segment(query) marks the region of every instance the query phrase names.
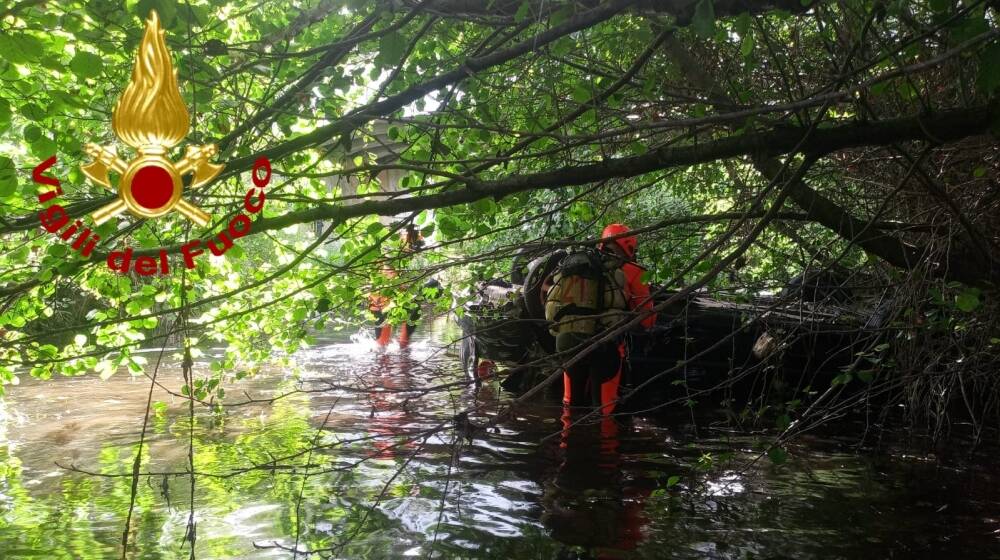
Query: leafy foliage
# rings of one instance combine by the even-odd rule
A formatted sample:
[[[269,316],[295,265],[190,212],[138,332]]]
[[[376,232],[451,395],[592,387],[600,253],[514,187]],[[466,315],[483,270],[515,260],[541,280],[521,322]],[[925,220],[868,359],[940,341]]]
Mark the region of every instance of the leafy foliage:
[[[611,220],[646,229],[640,238],[649,279],[676,287],[698,282],[736,297],[780,289],[800,269],[832,266],[856,270],[872,286],[923,277],[895,302],[915,322],[933,290],[954,291],[952,314],[986,314],[994,305],[997,197],[982,199],[997,175],[995,94],[1000,83],[996,14],[990,2],[776,2],[751,9],[729,2],[700,0],[683,10],[653,3],[641,8],[583,2],[500,2],[490,10],[471,3],[276,1],[253,5],[221,0],[38,3],[22,0],[0,12],[0,212],[1,378],[145,371],[149,366],[135,351],[179,336],[178,310],[187,309],[195,341],[227,348],[208,378],[308,345],[317,328],[353,328],[370,318],[366,302],[373,293],[391,297],[390,321],[400,322],[428,295],[421,288],[434,275],[459,299],[484,277],[507,275],[512,251],[528,242],[591,239]],[[177,216],[143,222],[124,215],[96,229],[105,241],[89,261],[37,227],[38,187],[29,180],[33,166],[55,153],[59,160],[49,173],[63,181],[60,202],[78,217],[109,194],[80,173],[84,142],[115,145],[109,118],[129,77],[145,15],[154,8],[163,21],[193,128],[185,143],[217,143],[227,167],[221,178],[190,196],[214,215],[212,226],[199,231]],[[169,277],[120,276],[101,266],[106,252],[127,246],[150,251],[213,235],[237,212],[249,182],[249,166],[260,153],[270,156],[276,169],[265,210],[250,234],[221,258],[203,259],[180,280],[181,262],[174,256]],[[755,234],[752,225],[777,198],[767,162],[799,166],[803,150],[778,146],[789,130],[815,136],[827,132],[858,137],[828,148],[781,208],[782,216]],[[424,238],[422,249],[399,237],[408,223]],[[720,274],[710,274],[733,250],[742,254]],[[841,225],[872,222],[867,235]],[[209,395],[212,381],[201,381],[199,399]],[[936,126],[920,115],[944,115]],[[439,299],[441,311],[457,302]]]

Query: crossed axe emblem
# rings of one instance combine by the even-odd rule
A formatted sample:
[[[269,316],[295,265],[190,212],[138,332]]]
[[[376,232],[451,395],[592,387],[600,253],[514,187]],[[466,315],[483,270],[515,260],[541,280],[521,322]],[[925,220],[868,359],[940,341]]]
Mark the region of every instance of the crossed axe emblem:
[[[181,197],[183,189],[182,178],[185,174],[193,173],[190,188],[195,189],[212,180],[225,167],[208,161],[218,152],[216,146],[212,144],[188,147],[184,157],[176,165],[165,156],[165,148],[153,146],[140,148],[138,157],[128,163],[118,157],[114,149],[88,142],[84,151],[95,160],[80,167],[84,174],[96,183],[114,192],[109,175],[110,170],[121,175],[117,191],[119,198],[91,213],[94,223],[99,225],[127,210],[140,217],[153,218],[163,215],[175,209],[196,224],[204,228],[210,220],[210,215]]]

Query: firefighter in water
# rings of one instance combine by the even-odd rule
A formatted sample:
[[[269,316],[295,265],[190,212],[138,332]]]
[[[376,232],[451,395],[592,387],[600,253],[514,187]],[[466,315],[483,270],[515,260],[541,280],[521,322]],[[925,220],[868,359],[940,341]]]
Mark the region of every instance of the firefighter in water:
[[[380,293],[374,292],[368,296],[368,309],[378,324],[373,333],[377,346],[388,346],[392,340],[393,326],[388,320],[387,310],[392,304],[390,298]],[[401,233],[400,237],[402,244],[401,254],[414,254],[424,247],[424,239],[411,221],[405,227]],[[408,321],[399,325],[397,341],[402,349],[409,345],[410,336],[416,327],[416,322],[419,318],[419,309],[410,309]],[[396,270],[387,262],[380,271],[386,279],[394,280],[398,278]],[[433,280],[433,285],[440,286]],[[432,286],[431,281],[426,286]]]
[[[605,330],[621,322],[629,312],[648,312],[640,324],[645,328],[653,327],[656,319],[648,285],[641,280],[642,268],[635,263],[637,238],[629,234],[629,228],[621,224],[610,224],[603,231],[602,240],[597,249],[588,249],[571,253],[561,261],[552,278],[553,284],[546,296],[546,319],[552,322],[550,330],[556,339],[556,351],[565,352],[580,347]],[[618,396],[626,345],[620,336],[603,342],[583,359],[568,367],[564,373],[564,406],[599,406],[605,418],[613,413]]]
[[[374,317],[377,324],[373,333],[377,346],[388,346],[392,340],[393,326],[388,317],[388,309],[392,303],[390,298],[381,293],[375,292],[368,295],[368,310]],[[404,348],[408,345],[411,329],[410,325],[404,323],[399,326],[398,342],[400,347]],[[381,271],[384,277],[390,279],[396,279],[398,275],[391,265],[386,264]]]
[[[406,313],[405,320],[398,325],[398,332],[396,339],[400,348],[406,348],[409,344],[411,337],[417,328],[421,315],[420,304],[440,297],[443,292],[441,284],[435,278],[430,278],[422,286],[415,301],[406,304]],[[373,330],[373,337],[377,345],[381,347],[385,347],[392,343],[394,326],[389,317],[390,308],[399,304],[380,292],[374,291],[367,297],[368,311],[372,314],[377,326]],[[398,275],[395,269],[387,263],[382,269],[381,273],[385,278],[398,281]],[[399,289],[404,290],[408,289],[409,284],[400,284]]]

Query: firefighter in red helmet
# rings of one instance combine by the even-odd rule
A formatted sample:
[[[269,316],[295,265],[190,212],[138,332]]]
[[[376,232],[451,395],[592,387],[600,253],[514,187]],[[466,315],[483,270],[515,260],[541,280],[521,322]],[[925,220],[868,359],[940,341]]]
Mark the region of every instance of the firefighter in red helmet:
[[[580,346],[602,330],[617,324],[625,311],[650,312],[640,322],[644,328],[652,327],[656,320],[649,288],[641,279],[642,269],[635,262],[637,240],[623,224],[610,224],[604,229],[598,249],[570,254],[562,260],[553,278],[554,284],[546,297],[546,317],[551,323],[550,329],[556,337],[556,350],[562,352]],[[564,373],[564,405],[569,406],[599,406],[606,417],[615,410],[625,353],[625,343],[619,339],[604,342],[584,359],[569,367]]]

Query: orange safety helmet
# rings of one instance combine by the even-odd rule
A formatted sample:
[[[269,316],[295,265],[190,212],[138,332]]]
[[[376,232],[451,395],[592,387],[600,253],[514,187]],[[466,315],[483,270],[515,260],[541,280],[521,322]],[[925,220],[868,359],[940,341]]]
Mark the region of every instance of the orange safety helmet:
[[[626,254],[630,259],[635,257],[637,245],[637,238],[634,236],[623,236],[613,240]],[[608,238],[628,233],[630,230],[626,225],[615,223],[606,226],[602,233],[602,237],[606,240]],[[601,245],[602,249],[604,244],[602,241]]]

